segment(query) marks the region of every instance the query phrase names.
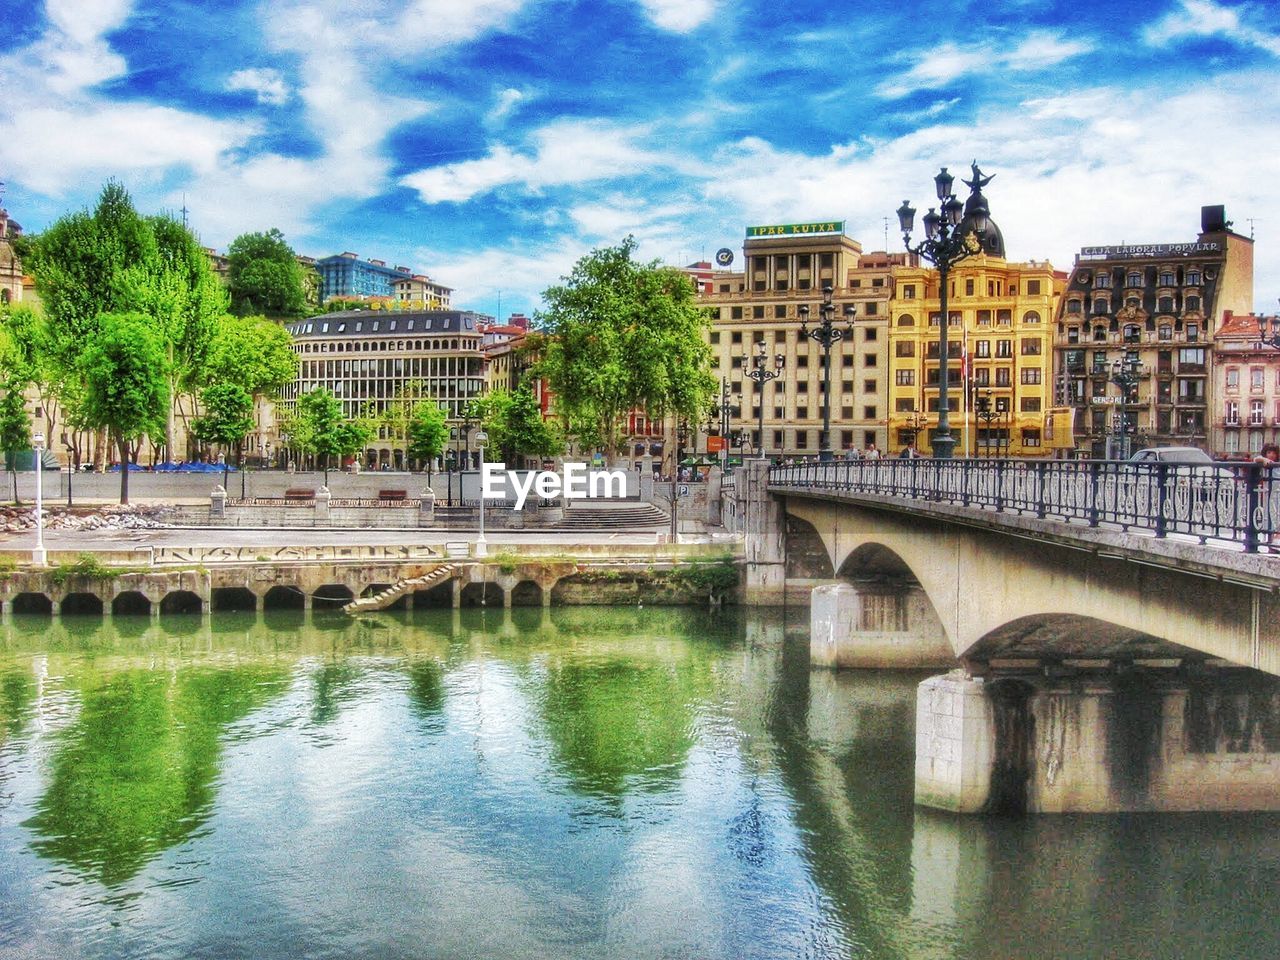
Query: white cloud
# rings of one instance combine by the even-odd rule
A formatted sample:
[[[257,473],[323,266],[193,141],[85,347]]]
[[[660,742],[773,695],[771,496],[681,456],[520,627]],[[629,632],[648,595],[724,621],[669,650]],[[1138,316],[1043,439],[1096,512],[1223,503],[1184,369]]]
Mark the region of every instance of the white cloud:
[[[964,76],[991,72],[1002,69],[1027,72],[1048,68],[1069,59],[1089,53],[1096,47],[1091,41],[1081,39],[1067,40],[1058,32],[1036,31],[1026,36],[1017,46],[1007,50],[1001,50],[993,43],[962,47],[949,42],[934,50],[912,51],[909,56],[917,62],[903,73],[882,83],[876,91],[880,96],[891,99],[903,97],[916,91],[943,87]]]
[[[552,124],[532,132],[528,151],[519,152],[505,145],[494,146],[484,158],[428,168],[401,178],[402,184],[416,190],[424,203],[462,202],[504,186],[519,185],[531,191],[538,191],[547,187],[583,183],[631,174],[650,173],[661,167],[677,166],[681,161],[645,150],[640,141],[651,132],[649,127],[624,127],[602,121],[570,120]]]
[[[527,99],[527,95],[522,91],[514,88],[508,88],[500,91],[497,95],[495,105],[485,117],[486,124],[492,126],[499,125],[515,112],[520,105]]]
[[[1211,0],[1182,0],[1180,8],[1170,12],[1143,30],[1143,40],[1151,46],[1166,46],[1188,37],[1222,36],[1242,45],[1257,47],[1280,57],[1280,36],[1266,32],[1245,23],[1240,14],[1249,8],[1227,8]]]
[[[710,20],[715,12],[715,0],[640,0],[641,5],[654,24],[662,29],[679,33],[688,33]]]
[[[463,2],[456,0],[416,0],[402,15],[394,29],[394,42],[418,49],[454,44],[471,39],[489,31],[505,27],[525,5],[526,0],[470,0]]]
[[[281,74],[276,70],[269,68],[246,68],[234,72],[227,79],[225,87],[228,91],[248,91],[256,94],[257,100],[260,104],[280,105],[288,100],[289,90]]]

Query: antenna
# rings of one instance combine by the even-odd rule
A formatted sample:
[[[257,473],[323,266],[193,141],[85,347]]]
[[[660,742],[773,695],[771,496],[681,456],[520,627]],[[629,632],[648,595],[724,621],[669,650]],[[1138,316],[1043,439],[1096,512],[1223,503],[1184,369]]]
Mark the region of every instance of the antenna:
[[[502,292],[499,288],[497,292],[497,314],[495,319],[496,323],[500,325],[502,323],[501,310],[501,296]]]
[[[188,229],[188,217],[189,211],[186,205],[185,196],[185,191],[183,194],[183,203],[180,211],[182,215],[182,222],[184,229]]]
[[[1261,222],[1262,218],[1248,217],[1246,219],[1250,226],[1249,240],[1254,240],[1254,224],[1257,222]],[[1,183],[0,187],[2,187]]]
[[[887,252],[889,248],[889,230],[890,220],[887,216],[882,218],[884,227],[884,250]]]

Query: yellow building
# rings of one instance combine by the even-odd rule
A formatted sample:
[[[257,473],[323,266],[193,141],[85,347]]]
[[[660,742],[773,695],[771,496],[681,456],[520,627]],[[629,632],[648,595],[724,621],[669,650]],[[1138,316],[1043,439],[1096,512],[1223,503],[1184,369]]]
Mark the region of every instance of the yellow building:
[[[982,238],[981,251],[955,265],[948,274],[948,368],[950,431],[955,440],[954,456],[1046,457],[1054,453],[1050,411],[1057,400],[1053,375],[1053,329],[1057,303],[1067,279],[1047,262],[1008,263],[1002,234],[993,220]],[[890,396],[890,442],[897,450],[914,443],[921,454],[930,456],[939,413],[940,274],[915,263],[895,269],[889,336]],[[959,229],[963,236],[973,211],[987,206],[979,185],[971,185],[972,193]]]
[[[811,456],[819,452],[822,426],[823,350],[813,339],[801,335],[805,319],[800,306],[807,306],[810,330],[820,323],[824,287],[831,286],[836,328],[846,328],[845,307],[855,306],[854,333],[831,347],[831,446],[837,454],[851,447],[886,446],[889,373],[885,351],[892,270],[908,261],[905,254],[863,253],[859,243],[844,235],[842,221],[747,228],[743,271],[720,271],[699,278],[700,302],[711,309],[712,325],[709,335],[715,374],[729,384],[732,404],[739,412],[729,426],[745,438],[744,452],[765,451],[768,455]],[[782,357],[781,376],[759,387],[747,375],[761,343],[771,371]],[[727,249],[717,258],[722,267],[734,259]],[[700,433],[695,450],[707,450],[707,438]],[[759,436],[759,415],[763,401],[764,437]]]

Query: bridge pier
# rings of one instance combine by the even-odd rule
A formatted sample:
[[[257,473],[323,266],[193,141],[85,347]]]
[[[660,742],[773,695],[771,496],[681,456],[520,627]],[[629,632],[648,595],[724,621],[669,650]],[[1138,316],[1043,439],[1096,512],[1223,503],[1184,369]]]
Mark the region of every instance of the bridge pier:
[[[748,460],[740,472],[736,491],[739,512],[745,537],[745,580],[743,590],[743,602],[748,605],[784,605],[786,590],[786,526],[784,506],[778,498],[769,496],[767,491],[769,462],[765,460]]]
[[[945,638],[943,627],[920,586],[905,584],[860,584],[836,583],[813,588],[810,609],[810,661],[813,666],[844,668],[901,668],[950,667],[956,663],[956,658]]]
[[[1209,670],[1197,675],[1132,672],[1112,675],[971,677],[958,670],[923,681],[917,695],[915,794],[917,804],[964,813],[1280,810],[1280,680],[1250,671]]]

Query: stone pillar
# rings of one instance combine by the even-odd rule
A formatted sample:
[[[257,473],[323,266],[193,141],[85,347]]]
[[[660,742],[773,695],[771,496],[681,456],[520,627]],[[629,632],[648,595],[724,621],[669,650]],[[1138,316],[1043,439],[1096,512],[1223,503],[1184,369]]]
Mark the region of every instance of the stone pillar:
[[[454,576],[451,580],[451,591],[452,589],[451,604],[453,609],[457,610],[461,608],[461,597],[463,588],[463,584],[460,576]]]
[[[435,516],[435,495],[433,490],[429,486],[422,491],[420,502],[418,520],[419,527],[431,526],[434,522]]]
[[[303,608],[304,612],[310,612],[313,608],[313,599],[312,595],[308,593],[304,593],[304,601]]]
[[[705,516],[706,522],[709,526],[718,526],[722,525],[721,506],[721,500],[723,477],[723,472],[719,466],[713,466],[708,472],[706,482],[706,495],[707,499]]]
[[[994,715],[982,678],[967,678],[962,670],[954,670],[947,674],[928,678],[917,689],[915,769],[915,803],[962,813],[982,812],[987,804],[995,758]]]
[[[211,520],[223,520],[226,516],[226,504],[227,494],[225,488],[219,484],[214,487],[210,496],[210,516]]]
[[[785,514],[782,502],[767,493],[768,462],[764,460],[749,460],[738,474],[741,501],[745,512],[742,518],[745,538],[746,568],[744,600],[748,605],[782,605],[785,601]]]
[[[653,458],[647,452],[641,459],[639,482],[639,497],[642,502],[653,503],[655,487],[653,469]]]
[[[51,615],[58,618],[61,614],[61,601],[54,599],[51,602]]]
[[[946,641],[944,629],[922,589],[908,585],[835,583],[813,588],[810,611],[811,631],[811,664],[815,666],[861,668],[900,668],[954,667],[956,658]]]
[[[11,600],[0,601],[0,620],[4,620],[6,621],[11,617],[13,604]]]
[[[315,502],[315,521],[317,525],[328,525],[330,521],[330,510],[331,492],[327,486],[322,486],[316,491]]]

